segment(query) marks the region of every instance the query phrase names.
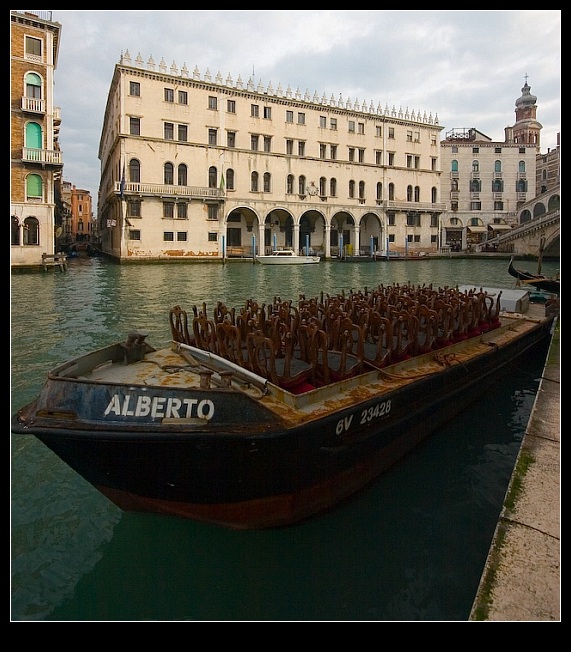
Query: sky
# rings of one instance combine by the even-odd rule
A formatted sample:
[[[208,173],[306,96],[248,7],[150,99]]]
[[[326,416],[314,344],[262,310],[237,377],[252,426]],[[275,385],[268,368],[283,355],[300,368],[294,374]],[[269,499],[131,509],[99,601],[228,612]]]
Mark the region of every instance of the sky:
[[[258,85],[297,89],[306,94],[356,100],[388,107],[436,115],[442,128],[441,140],[450,129],[473,127],[495,141],[504,141],[504,128],[515,124],[515,103],[526,80],[537,99],[537,119],[542,125],[541,152],[555,148],[560,130],[561,50],[561,10],[526,10],[434,11],[392,10],[326,11],[274,10],[202,11],[54,10],[51,18],[62,25],[59,56],[55,75],[54,102],[61,110],[60,144],[64,163],[63,179],[92,194],[95,213],[100,175],[99,144],[107,97],[115,67],[124,51],[130,53],[133,63],[139,53],[145,64],[151,55],[158,67],[163,58],[169,70],[173,61],[180,71],[185,63],[191,75],[196,66],[202,75],[209,69],[213,80],[219,71],[225,81],[229,74],[235,82],[240,75],[245,84],[251,76]]]

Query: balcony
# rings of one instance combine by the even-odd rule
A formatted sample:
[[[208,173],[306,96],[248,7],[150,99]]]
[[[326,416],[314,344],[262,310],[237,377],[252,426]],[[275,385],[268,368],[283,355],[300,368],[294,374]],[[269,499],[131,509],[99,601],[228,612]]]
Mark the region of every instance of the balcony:
[[[185,197],[185,198],[206,200],[207,199],[214,199],[223,200],[225,197],[225,193],[222,189],[190,186],[182,186],[166,184],[158,184],[134,182],[125,182],[124,194],[142,196],[157,196],[169,198]],[[118,180],[114,185],[114,192],[120,195],[121,188],[121,184]]]
[[[21,110],[27,112],[37,114],[45,114],[45,100],[36,98],[21,97]]]
[[[386,202],[386,210],[413,211],[429,212],[444,211],[446,208],[446,203],[440,203],[418,202],[412,202],[390,200]]]
[[[41,149],[31,148],[24,147],[22,153],[22,161],[25,163],[35,163],[42,164],[43,166],[47,165],[62,166],[63,164],[61,151]]]

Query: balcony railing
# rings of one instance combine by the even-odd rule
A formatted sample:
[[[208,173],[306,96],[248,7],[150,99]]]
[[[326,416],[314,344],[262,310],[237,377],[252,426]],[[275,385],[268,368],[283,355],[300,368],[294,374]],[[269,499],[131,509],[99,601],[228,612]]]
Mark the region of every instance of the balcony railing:
[[[165,184],[160,184],[133,182],[125,182],[124,194],[168,197],[169,198],[183,197],[193,199],[225,199],[225,193],[223,189],[191,186],[184,186]],[[120,194],[121,190],[121,182],[115,182],[114,189],[116,194]]]
[[[36,163],[54,165],[60,166],[63,165],[61,151],[41,149],[31,148],[24,147],[22,153],[22,161],[28,163]]]
[[[412,211],[419,211],[430,212],[443,211],[446,207],[446,203],[413,202],[399,201],[397,200],[390,200],[386,202],[386,209],[389,210]]]
[[[37,98],[21,97],[21,107],[23,111],[40,114],[45,114],[45,100]]]

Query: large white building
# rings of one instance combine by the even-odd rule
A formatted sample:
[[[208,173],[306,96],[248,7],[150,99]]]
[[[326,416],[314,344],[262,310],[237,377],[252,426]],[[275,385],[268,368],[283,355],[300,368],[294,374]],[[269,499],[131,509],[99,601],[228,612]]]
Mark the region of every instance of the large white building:
[[[103,251],[121,262],[160,260],[211,260],[234,256],[249,256],[280,247],[307,248],[327,258],[339,255],[388,251],[435,252],[440,248],[441,220],[448,199],[440,196],[441,157],[440,132],[437,115],[373,105],[373,102],[321,96],[243,81],[179,67],[131,57],[126,51],[115,68],[105,113],[99,152],[101,175],[98,202],[98,227]]]
[[[536,162],[540,149],[540,131],[542,126],[536,119],[536,99],[526,81],[522,89],[522,94],[515,102],[515,125],[505,128],[505,142],[495,142],[474,128],[449,130],[441,144],[442,177],[441,182],[442,197],[448,207],[442,218],[442,242],[456,250],[473,250],[489,239],[518,224],[518,209],[536,196]]]

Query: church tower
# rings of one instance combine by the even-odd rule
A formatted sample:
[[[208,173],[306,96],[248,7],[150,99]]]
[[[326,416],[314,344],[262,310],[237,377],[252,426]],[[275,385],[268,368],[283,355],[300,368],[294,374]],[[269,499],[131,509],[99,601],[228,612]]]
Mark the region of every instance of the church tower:
[[[506,138],[506,142],[518,143],[527,145],[532,144],[536,146],[538,153],[540,150],[540,132],[543,126],[536,120],[537,104],[536,106],[537,97],[531,94],[531,89],[527,82],[527,74],[525,77],[525,83],[521,90],[522,94],[515,102],[515,109],[516,121],[513,127],[506,127],[505,132]]]

